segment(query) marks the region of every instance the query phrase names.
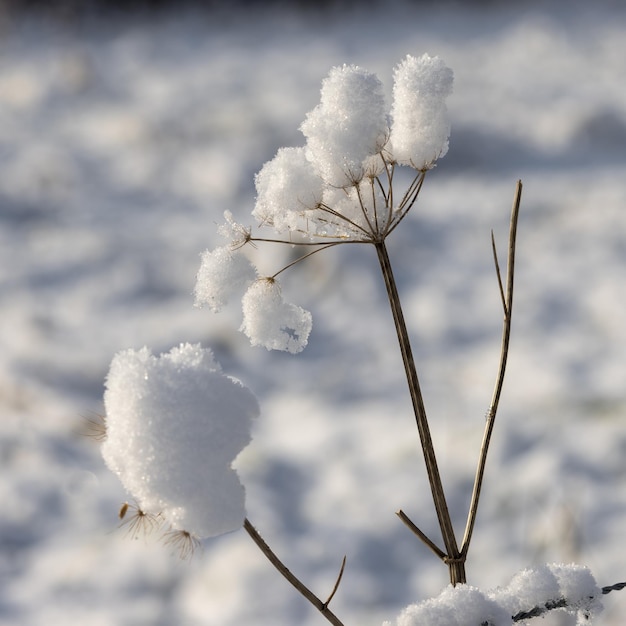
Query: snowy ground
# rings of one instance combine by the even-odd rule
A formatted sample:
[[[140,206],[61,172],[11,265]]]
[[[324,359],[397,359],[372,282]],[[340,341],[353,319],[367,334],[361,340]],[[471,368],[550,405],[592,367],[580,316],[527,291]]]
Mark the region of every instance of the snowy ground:
[[[372,249],[349,247],[322,254],[284,279],[289,299],[313,311],[314,327],[308,349],[297,357],[250,348],[238,332],[238,309],[217,316],[191,306],[199,253],[218,242],[214,226],[226,208],[244,221],[254,202],[253,175],[279,146],[302,144],[297,128],[317,100],[321,80],[333,64],[356,63],[376,72],[390,87],[392,67],[406,54],[440,54],[456,73],[451,150],[427,180],[417,209],[389,241],[413,338],[425,398],[456,525],[461,532],[499,352],[501,312],[488,241],[493,227],[503,253],[515,180],[524,179],[512,355],[468,567],[469,582],[486,588],[506,583],[519,568],[548,561],[576,561],[589,566],[602,586],[626,579],[626,327],[623,306],[626,295],[626,12],[618,2],[457,8],[423,5],[327,14],[188,15],[151,21],[94,21],[83,26],[30,20],[6,24],[0,40],[0,403],[0,539],[0,626],[166,626],[311,626],[325,622],[271,568],[242,531],[207,543],[191,562],[181,562],[154,539],[132,541],[118,528],[117,511],[126,498],[116,478],[105,469],[96,442],[79,434],[87,417],[100,411],[104,377],[115,351],[149,345],[157,354],[183,341],[199,341],[215,351],[225,370],[243,379],[260,398],[263,411],[254,442],[238,462],[248,490],[249,516],[286,563],[323,597],[329,591],[344,553],[348,566],[333,608],[346,624],[380,624],[409,603],[437,594],[446,583],[446,569],[398,522],[393,512],[402,507],[427,533],[437,534],[400,362]],[[609,596],[602,624],[623,624],[626,591]],[[266,250],[273,268],[285,263],[284,252]]]

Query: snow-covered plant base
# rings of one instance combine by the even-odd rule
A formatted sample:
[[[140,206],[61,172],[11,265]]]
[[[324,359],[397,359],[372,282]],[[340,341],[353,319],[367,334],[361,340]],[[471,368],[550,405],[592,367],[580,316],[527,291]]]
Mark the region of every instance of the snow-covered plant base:
[[[257,196],[251,217],[258,223],[255,228],[236,222],[228,211],[219,231],[227,243],[203,253],[195,290],[195,304],[219,312],[234,295],[242,299],[241,329],[253,345],[297,354],[307,346],[313,322],[310,312],[284,300],[278,276],[312,255],[341,244],[366,244],[375,249],[388,297],[443,545],[425,534],[400,510],[399,518],[448,568],[451,584],[439,597],[407,606],[390,626],[501,626],[530,619],[553,609],[573,613],[581,624],[599,613],[601,592],[587,568],[574,565],[550,565],[521,571],[507,587],[485,592],[467,584],[465,567],[480,498],[485,465],[506,369],[511,323],[516,232],[522,187],[518,181],[513,202],[506,271],[501,273],[494,237],[493,252],[504,317],[500,363],[489,409],[464,535],[457,541],[439,472],[410,341],[385,241],[414,208],[428,171],[447,153],[450,128],[446,100],[452,91],[453,73],[439,57],[409,55],[395,68],[392,106],[387,106],[382,82],[373,73],[352,64],[333,68],[322,84],[320,103],[307,115],[300,128],[305,138],[304,146],[281,148],[255,177]],[[157,358],[146,348],[121,352],[112,361],[105,394],[106,438],[101,451],[108,466],[117,475],[136,503],[122,505],[121,518],[133,507],[134,524],[147,518],[150,526],[168,522],[171,534],[181,533],[185,539],[211,537],[243,527],[271,563],[333,626],[343,626],[329,606],[344,573],[345,559],[330,597],[322,601],[282,563],[246,516],[244,490],[231,464],[250,441],[251,423],[260,411],[254,395],[240,382],[222,373],[211,352],[197,345],[184,344]],[[290,246],[303,251],[298,258],[269,276],[261,274],[246,255],[250,247],[262,242]],[[400,167],[410,171],[410,178],[397,175]],[[190,551],[183,543],[183,556]]]
[[[406,607],[394,622],[385,622],[382,626],[506,626],[516,623],[525,623],[527,619],[540,616],[551,610],[558,610],[576,616],[578,625],[586,624],[603,609],[600,600],[601,592],[589,570],[578,565],[551,564],[521,571],[517,574],[508,586],[485,592],[467,585],[448,586],[438,597]]]

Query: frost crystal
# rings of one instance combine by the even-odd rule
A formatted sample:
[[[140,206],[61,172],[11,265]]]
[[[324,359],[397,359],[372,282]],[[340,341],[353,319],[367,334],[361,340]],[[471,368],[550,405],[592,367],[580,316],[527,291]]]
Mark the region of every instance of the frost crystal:
[[[250,439],[251,422],[259,413],[258,403],[252,392],[236,380],[223,374],[210,351],[196,345],[183,344],[156,358],[148,349],[122,351],[113,358],[107,378],[105,397],[107,437],[101,449],[106,465],[118,476],[126,489],[146,512],[162,515],[174,529],[186,531],[200,537],[214,536],[235,530],[242,526],[245,517],[244,490],[231,464]]]
[[[278,284],[275,280],[261,279],[251,285],[243,298],[242,303],[244,317],[241,329],[249,338],[253,345],[259,345],[271,349],[276,349],[295,353],[299,352],[306,346],[312,325],[312,318],[309,312],[293,304],[284,302]]]
[[[440,58],[424,55],[418,58],[408,55],[397,67],[394,74],[393,105],[391,114],[393,119],[390,140],[393,157],[399,164],[408,165],[418,170],[430,169],[436,160],[447,153],[450,129],[445,98],[452,93],[453,73]]]

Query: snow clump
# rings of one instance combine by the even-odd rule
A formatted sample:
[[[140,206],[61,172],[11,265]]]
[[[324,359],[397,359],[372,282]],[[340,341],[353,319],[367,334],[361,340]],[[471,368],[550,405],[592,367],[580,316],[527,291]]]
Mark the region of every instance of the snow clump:
[[[322,201],[324,182],[311,167],[302,147],[281,148],[273,160],[267,163],[255,177],[255,183],[258,194],[258,199],[252,214],[260,223],[271,226],[278,232],[298,229],[303,213],[316,209]]]
[[[284,302],[281,293],[278,283],[274,280],[259,280],[252,284],[243,297],[242,304],[244,317],[241,329],[250,339],[252,345],[264,346],[269,350],[274,349],[296,353],[300,351],[306,346],[312,325],[312,316],[309,312],[294,304]]]
[[[201,265],[196,278],[195,293],[195,302],[197,306],[208,305],[213,312],[219,312],[227,303],[232,293],[244,289],[256,279],[256,272],[254,267],[244,255],[226,246],[222,246],[211,251],[207,250],[202,254]]]
[[[372,157],[381,151],[388,139],[389,130],[382,84],[376,75],[354,65],[333,68],[322,84],[320,104],[309,113],[301,126],[301,131],[307,139],[307,153],[312,164],[327,184],[336,187],[347,187],[359,182],[369,170],[368,165]],[[381,160],[371,172],[383,169]]]
[[[447,153],[450,124],[445,100],[452,93],[453,73],[439,58],[424,55],[418,58],[409,56],[395,69],[394,94],[394,103],[392,109],[393,124],[391,131],[392,152],[396,161],[401,164],[410,166],[418,170],[431,168],[435,161]]]
[[[504,626],[512,623],[510,614],[478,589],[467,585],[449,585],[439,596],[405,608],[397,618],[395,624],[391,622],[384,622],[383,626],[482,626],[486,624],[490,626]]]
[[[102,454],[107,465],[120,479],[124,487],[146,513],[163,516],[174,530],[183,530],[199,537],[215,536],[241,528],[245,518],[244,489],[231,463],[250,441],[252,420],[260,413],[254,394],[237,380],[223,374],[210,351],[193,344],[182,344],[157,358],[147,349],[122,351],[113,358],[107,378],[104,399],[106,411],[106,439],[102,446]]]

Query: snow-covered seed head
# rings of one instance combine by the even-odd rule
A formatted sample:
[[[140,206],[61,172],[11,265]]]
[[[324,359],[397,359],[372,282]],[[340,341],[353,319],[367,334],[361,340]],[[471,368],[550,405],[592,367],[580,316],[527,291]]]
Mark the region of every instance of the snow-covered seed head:
[[[448,149],[448,140],[450,132],[450,124],[445,100],[452,93],[453,73],[439,57],[432,57],[426,54],[417,58],[409,55],[395,68],[394,79],[390,151],[395,162],[420,170],[432,169],[436,160],[445,155]]]
[[[311,328],[311,314],[296,305],[284,302],[277,283],[258,277],[253,266],[239,250],[243,245],[263,241],[293,245],[322,247],[342,243],[380,243],[398,226],[416,202],[426,173],[447,150],[450,127],[445,101],[452,89],[453,73],[440,58],[424,55],[418,58],[408,55],[395,70],[391,111],[386,108],[383,85],[376,75],[353,64],[332,68],[322,84],[319,104],[307,114],[300,128],[306,140],[305,146],[280,148],[272,160],[265,163],[255,178],[257,197],[252,213],[260,228],[271,228],[275,234],[267,237],[253,235],[226,213],[226,224],[219,231],[230,239],[229,244],[204,253],[195,291],[197,305],[205,304],[219,312],[234,290],[242,293],[243,320],[240,328],[254,345],[296,353],[306,346]],[[415,170],[413,178],[404,188],[396,188],[403,178],[394,174],[398,166],[409,166]],[[308,257],[312,253],[305,253],[276,274]]]
[[[284,301],[278,281],[272,277],[256,280],[248,289],[242,298],[243,320],[241,329],[249,338],[252,344],[262,346],[268,349],[276,349],[296,353],[301,351],[307,344],[312,325],[312,318],[311,313],[296,305]]]
[[[344,65],[332,69],[322,84],[320,104],[309,113],[301,126],[301,130],[307,139],[306,152],[313,167],[328,185],[338,187],[350,186],[359,183],[371,168],[371,157],[381,152],[389,136],[389,129],[382,83],[375,74],[353,65]]]

